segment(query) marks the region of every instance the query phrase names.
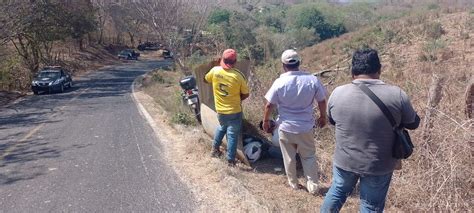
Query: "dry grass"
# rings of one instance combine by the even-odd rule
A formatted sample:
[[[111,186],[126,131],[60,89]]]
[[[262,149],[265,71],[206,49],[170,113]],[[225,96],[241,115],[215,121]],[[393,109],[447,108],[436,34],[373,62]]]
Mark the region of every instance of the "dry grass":
[[[209,158],[210,142],[210,138],[202,132],[201,127],[196,127],[173,124],[171,121],[172,114],[178,112],[180,107],[174,102],[172,94],[175,94],[176,87],[166,83],[149,82],[142,88],[144,92],[137,92],[138,100],[147,110],[155,120],[160,130],[159,138],[164,149],[165,156],[178,173],[182,181],[190,186],[200,205],[198,210],[202,212],[219,211],[260,211],[268,209],[265,206],[260,204],[254,196],[247,188],[242,186],[240,178],[241,170],[249,170],[245,167],[233,168],[228,168],[222,160]],[[173,72],[167,73],[160,73],[168,79],[179,79],[180,74]]]
[[[383,67],[382,79],[388,83],[400,86],[408,93],[417,112],[424,118],[428,111],[433,112],[430,117],[430,125],[426,125],[428,129],[421,129],[411,132],[416,148],[414,157],[404,161],[403,170],[395,172],[388,198],[387,206],[388,210],[415,211],[469,211],[474,204],[472,192],[474,185],[472,177],[473,163],[473,122],[463,116],[464,105],[463,94],[470,76],[474,74],[472,65],[474,57],[472,38],[474,34],[472,27],[473,15],[468,13],[457,13],[449,14],[431,13],[389,22],[383,26],[376,26],[330,40],[302,51],[303,67],[315,72],[320,70],[335,69],[339,70],[322,79],[329,91],[340,85],[350,82],[349,63],[350,54],[355,48],[367,46],[377,48],[381,54]],[[246,113],[260,120],[263,103],[262,97],[281,68],[273,66],[255,68],[252,80],[252,100],[246,103]],[[318,153],[324,181],[329,184],[334,139],[332,127],[318,134]],[[428,104],[429,86],[433,77],[443,78],[440,103],[434,107]],[[430,55],[430,60],[420,60],[419,54]],[[429,132],[429,137],[422,137],[422,131]]]
[[[143,91],[150,96],[148,102],[144,99],[140,101],[161,125],[160,139],[165,147],[169,160],[183,178],[184,182],[190,184],[201,203],[200,211],[206,212],[211,211],[265,212],[272,211],[311,212],[318,211],[323,197],[310,195],[303,191],[294,191],[287,187],[286,176],[281,172],[274,171],[275,167],[283,168],[282,161],[274,159],[264,159],[256,163],[250,168],[242,164],[235,168],[228,168],[223,159],[214,159],[209,157],[211,138],[202,132],[203,128],[176,124],[172,122],[173,115],[181,110],[186,110],[174,96],[180,90],[177,82],[181,75],[177,72],[164,72],[160,70],[145,76]],[[357,210],[357,199],[349,198],[347,210]],[[325,170],[322,174],[325,188],[329,186],[329,179]],[[321,164],[330,164],[330,155],[321,157]],[[319,151],[328,147],[333,147],[332,143],[324,144],[320,143],[317,148]],[[321,135],[332,138],[331,129],[324,129]],[[161,76],[154,81],[150,80],[156,75]],[[256,131],[253,127],[251,131]]]
[[[158,103],[170,116],[169,123],[189,125],[194,126],[198,124],[193,116],[192,112],[185,104],[182,99],[181,93],[182,91],[178,83],[181,77],[180,73],[162,70],[158,70],[147,75],[143,80],[144,89],[147,94],[151,94],[157,104]]]
[[[474,204],[472,192],[474,185],[472,177],[473,165],[473,121],[465,118],[463,113],[464,107],[463,93],[469,79],[473,74],[474,44],[471,39],[474,35],[472,25],[473,15],[465,13],[441,14],[437,13],[418,15],[391,22],[385,25],[366,29],[330,40],[302,51],[304,68],[313,71],[329,69],[338,69],[322,78],[330,93],[337,86],[350,82],[349,65],[350,54],[355,47],[368,46],[379,48],[382,57],[383,69],[382,79],[388,83],[400,86],[408,93],[415,108],[421,117],[426,117],[427,112],[432,112],[426,128],[410,132],[416,147],[414,156],[403,162],[403,169],[395,172],[389,193],[386,208],[387,212],[412,211],[470,211]],[[173,142],[167,143],[173,151],[169,153],[175,166],[203,199],[201,211],[292,211],[313,212],[319,209],[323,196],[311,196],[305,192],[289,190],[284,174],[273,171],[273,167],[282,167],[281,161],[263,160],[250,169],[242,166],[235,169],[229,169],[220,161],[208,157],[211,139],[202,133],[199,127],[192,128],[174,125],[171,136]],[[262,117],[263,97],[273,80],[277,78],[281,69],[278,61],[253,69],[250,79],[251,96],[244,104],[244,111],[248,122],[254,127]],[[330,127],[316,131],[318,161],[323,185],[329,186],[331,178],[332,156],[334,149],[334,129]],[[162,76],[176,83],[150,84],[152,89],[145,89],[169,114],[177,110],[174,94],[178,91],[177,82],[179,75],[174,72],[173,76]],[[427,43],[434,41],[425,35],[425,23],[441,23],[443,32],[438,39],[446,44],[436,52],[434,60],[420,60],[418,56],[425,51]],[[440,91],[441,101],[435,106],[428,104],[429,89],[433,77],[443,78]],[[345,205],[343,211],[358,211],[358,197],[353,195]],[[216,200],[219,205],[211,205],[205,200]],[[160,120],[169,120],[165,115],[161,115]],[[253,134],[262,134],[258,130],[252,129]],[[422,132],[429,132],[429,137],[423,137]]]

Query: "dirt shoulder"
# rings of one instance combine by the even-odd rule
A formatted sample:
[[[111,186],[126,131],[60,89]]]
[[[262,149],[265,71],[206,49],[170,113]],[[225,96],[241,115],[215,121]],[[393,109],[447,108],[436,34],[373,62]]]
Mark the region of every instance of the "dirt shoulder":
[[[313,70],[336,69],[333,73],[322,79],[329,91],[342,84],[349,83],[351,78],[347,68],[350,58],[350,50],[366,44],[372,44],[380,50],[384,68],[382,79],[388,83],[400,86],[410,96],[414,107],[423,118],[435,108],[436,115],[425,119],[426,125],[422,131],[414,131],[410,133],[417,149],[416,154],[411,158],[403,162],[403,169],[394,173],[386,203],[385,212],[420,211],[452,211],[470,209],[472,201],[469,191],[472,186],[469,176],[472,172],[472,148],[466,146],[466,142],[472,138],[471,121],[465,118],[464,112],[465,106],[464,95],[469,78],[472,74],[473,46],[472,39],[472,14],[463,13],[443,14],[429,14],[415,17],[417,21],[413,22],[412,17],[391,22],[385,27],[376,26],[327,41],[301,51],[302,57],[308,59],[304,66]],[[179,98],[178,74],[171,72],[158,72],[148,79],[151,83],[143,89],[150,98],[146,108],[155,113],[154,118],[162,124],[160,131],[169,131],[168,139],[164,142],[168,148],[167,152],[173,165],[187,183],[198,191],[203,203],[209,204],[201,209],[228,211],[234,210],[247,211],[288,211],[317,212],[323,199],[322,195],[312,196],[302,191],[291,191],[287,186],[284,174],[275,172],[272,168],[278,166],[282,167],[281,163],[266,160],[259,161],[250,168],[240,166],[234,170],[226,167],[223,160],[212,159],[208,156],[211,139],[202,133],[201,127],[189,127],[173,124],[175,118],[183,119],[177,121],[188,121],[186,115],[175,100]],[[254,127],[261,116],[262,97],[278,74],[267,67],[255,69],[255,78],[249,82],[253,85],[252,95],[245,103],[245,109],[249,114],[249,121]],[[334,127],[328,127],[316,133],[316,153],[318,160],[322,185],[327,188],[331,183],[332,158],[334,147]],[[444,80],[442,91],[443,98],[437,107],[427,106],[431,81],[441,76]],[[341,209],[346,212],[358,212],[358,194],[356,190]],[[441,23],[443,31],[438,38],[424,37],[425,31]],[[429,132],[429,139],[423,136],[424,132]],[[232,178],[233,186],[227,178]],[[386,36],[391,37],[389,43]]]
[[[21,97],[25,96],[25,94],[17,91],[0,91],[0,107],[3,107],[8,106],[8,105]]]
[[[197,197],[196,197],[200,205],[198,211],[203,212],[216,211],[265,211],[269,209],[266,206],[259,203],[257,198],[242,184],[238,177],[241,171],[240,168],[230,168],[222,161],[218,159],[211,159],[208,155],[208,149],[206,144],[211,139],[204,134],[200,128],[177,125],[169,126],[169,114],[149,95],[144,92],[138,84],[134,93],[134,97],[137,102],[145,108],[154,121],[154,129],[164,149],[164,156],[175,170],[181,178],[182,182],[186,183]]]
[[[159,83],[152,83],[144,87],[138,83],[134,96],[137,102],[145,108],[156,124],[155,131],[163,147],[166,158],[182,179],[193,191],[200,203],[200,212],[217,211],[228,212],[232,211],[259,212],[264,211],[317,212],[323,200],[323,193],[317,196],[311,195],[304,191],[293,191],[286,185],[286,177],[283,172],[277,172],[272,169],[283,166],[281,161],[273,159],[264,159],[253,165],[253,169],[240,163],[236,168],[228,168],[224,159],[215,159],[208,156],[212,139],[204,133],[200,126],[186,126],[171,123],[173,116],[173,103],[179,89],[179,85],[176,89],[175,77],[178,73],[164,72],[159,79]],[[358,197],[350,197],[344,206],[344,211],[358,211]],[[330,182],[326,178],[322,183],[323,187],[327,188]],[[302,173],[300,182],[304,183]]]

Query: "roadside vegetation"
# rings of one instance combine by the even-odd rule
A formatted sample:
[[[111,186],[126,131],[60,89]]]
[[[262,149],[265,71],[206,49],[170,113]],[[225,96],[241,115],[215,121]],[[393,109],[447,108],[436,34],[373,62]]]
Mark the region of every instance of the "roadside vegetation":
[[[143,90],[148,94],[153,97],[156,102],[166,111],[169,117],[168,124],[178,124],[188,126],[196,126],[198,123],[195,118],[192,111],[186,104],[183,100],[182,94],[182,90],[179,85],[179,81],[183,74],[175,71],[168,71],[160,69],[153,72],[149,73],[143,78],[141,82]]]
[[[322,196],[311,196],[306,193],[292,191],[285,186],[286,177],[272,169],[281,162],[265,160],[251,168],[239,167],[235,169],[223,168],[223,163],[207,158],[211,140],[201,133],[192,113],[182,101],[179,78],[192,74],[193,68],[219,56],[225,48],[237,49],[240,59],[250,59],[252,67],[249,83],[252,95],[244,104],[244,114],[254,134],[266,135],[255,128],[262,117],[263,97],[270,85],[281,74],[281,65],[278,59],[282,51],[288,48],[296,48],[303,56],[303,68],[318,74],[330,92],[337,86],[350,82],[350,62],[352,51],[362,47],[371,47],[379,50],[383,63],[382,79],[404,89],[412,99],[415,108],[423,119],[422,127],[411,133],[415,146],[415,155],[403,163],[403,169],[395,173],[388,197],[387,211],[470,211],[473,205],[472,190],[474,123],[464,114],[466,106],[464,90],[473,75],[474,51],[474,3],[470,0],[389,0],[355,1],[351,3],[329,0],[247,0],[229,1],[207,0],[141,0],[131,1],[82,0],[78,1],[4,1],[0,4],[0,90],[27,90],[32,77],[41,66],[56,64],[78,71],[114,60],[118,50],[127,47],[133,48],[144,42],[159,42],[175,53],[176,70],[158,70],[146,76],[142,82],[143,88],[166,114],[166,124],[172,124],[181,136],[175,152],[179,157],[174,158],[194,184],[203,186],[208,183],[211,189],[204,189],[205,193],[235,193],[236,203],[225,202],[234,209],[281,211],[316,211],[322,200]],[[331,126],[317,131],[317,152],[323,185],[329,186],[331,178],[332,153],[334,149],[334,131]],[[343,210],[357,211],[357,197],[352,196]],[[225,181],[233,182],[232,189],[211,188],[226,187]]]
[[[454,2],[439,4],[429,1],[420,1],[416,4],[391,3],[377,4],[355,4],[351,6],[330,7],[338,12],[328,16],[323,15],[329,10],[312,10],[316,8],[324,8],[325,3],[305,3],[280,7],[272,5],[270,11],[289,11],[293,10],[320,11],[323,19],[333,26],[342,26],[345,32],[322,40],[316,28],[300,28],[299,32],[308,36],[301,40],[309,43],[298,44],[291,41],[291,28],[297,26],[294,22],[288,23],[299,19],[286,16],[276,16],[285,24],[275,26],[291,26],[268,30],[264,16],[255,16],[250,22],[246,18],[244,23],[256,23],[248,26],[232,25],[243,17],[238,16],[241,10],[219,9],[210,13],[207,29],[214,35],[222,29],[220,44],[201,56],[193,53],[187,60],[187,66],[192,68],[199,57],[206,58],[216,57],[224,47],[236,47],[242,57],[250,59],[253,63],[252,73],[249,80],[252,96],[244,103],[245,117],[249,123],[256,126],[262,117],[263,96],[273,81],[280,75],[281,67],[278,58],[284,48],[299,48],[303,58],[303,68],[318,74],[330,92],[337,86],[350,82],[350,57],[355,48],[370,47],[378,49],[381,54],[383,67],[382,80],[401,87],[409,94],[417,111],[423,119],[422,126],[411,134],[416,147],[414,156],[403,162],[403,169],[395,172],[388,198],[387,211],[469,211],[473,203],[471,194],[473,161],[472,157],[473,123],[465,114],[465,89],[474,72],[471,65],[474,58],[472,38],[474,34],[473,22],[474,18],[469,2],[456,2],[464,6],[456,7]],[[272,166],[279,165],[265,160],[261,165],[257,163],[252,171],[241,168],[237,175],[233,169],[231,173],[241,180],[241,184],[253,194],[259,195],[256,202],[274,210],[292,210],[315,211],[323,198],[292,192],[283,187],[285,183],[284,176],[271,170]],[[317,151],[323,183],[328,187],[331,179],[332,154],[334,149],[334,128],[328,127],[317,132]],[[190,155],[205,156],[209,144],[201,142],[207,138],[198,139],[190,137],[188,143],[200,148]],[[370,11],[366,19],[344,18],[353,7]],[[357,209],[357,197],[351,197],[344,210],[352,211]],[[223,32],[234,32],[235,28],[239,37],[225,37]],[[216,165],[215,175],[220,175],[220,165]],[[387,8],[392,8],[397,13],[389,13]],[[271,41],[281,35],[282,40]],[[240,42],[231,39],[245,39]],[[350,27],[349,19],[355,27]],[[255,40],[250,34],[255,33]],[[261,38],[266,35],[267,41]]]
[[[315,73],[325,73],[320,76],[330,92],[337,86],[350,82],[350,55],[355,48],[373,47],[379,50],[382,56],[382,80],[401,87],[409,94],[416,110],[423,119],[423,123],[418,130],[411,132],[416,149],[414,157],[403,161],[403,169],[396,172],[389,193],[388,208],[406,211],[466,211],[473,205],[470,193],[472,186],[470,178],[473,165],[472,151],[473,123],[464,113],[466,106],[464,96],[470,78],[474,75],[474,70],[471,65],[474,59],[472,37],[474,33],[471,24],[474,17],[472,13],[466,12],[426,11],[379,24],[375,24],[362,29],[302,50],[303,67]],[[276,62],[255,68],[251,99],[246,102],[247,117],[255,124],[261,119],[262,97],[280,71],[280,63]],[[332,136],[335,130],[331,127],[319,133],[318,151],[323,174],[330,174],[334,140]]]
[[[85,70],[90,61],[104,62],[104,58],[112,59],[106,52],[116,54],[123,48],[135,48],[138,44],[146,42],[157,42],[173,52],[177,63],[183,70],[192,70],[192,64],[201,63],[210,57],[217,56],[221,50],[230,47],[237,49],[241,58],[249,58],[254,65],[263,65],[275,58],[283,50],[289,48],[303,49],[327,39],[339,36],[347,32],[358,30],[366,25],[396,18],[408,13],[416,6],[425,10],[439,10],[441,6],[436,4],[418,3],[413,5],[399,1],[360,1],[350,4],[340,4],[335,1],[315,0],[311,1],[259,0],[233,1],[201,0],[197,1],[185,0],[174,1],[154,0],[122,1],[118,2],[103,0],[82,0],[78,1],[36,1],[32,2],[16,1],[5,1],[0,4],[0,22],[3,26],[0,30],[0,90],[27,90],[32,76],[44,65],[61,65],[72,71]]]
[[[71,57],[80,58],[79,52],[75,49],[82,50],[86,46],[87,35],[96,29],[92,5],[85,2],[69,3],[55,3],[39,1],[29,3],[18,1],[5,1],[0,4],[0,22],[3,26],[0,30],[0,42],[1,46],[0,53],[0,90],[24,90],[28,88],[32,75],[38,71],[42,65],[66,65],[67,62],[72,62]],[[71,48],[67,46],[73,44]],[[90,51],[94,51],[91,47]]]

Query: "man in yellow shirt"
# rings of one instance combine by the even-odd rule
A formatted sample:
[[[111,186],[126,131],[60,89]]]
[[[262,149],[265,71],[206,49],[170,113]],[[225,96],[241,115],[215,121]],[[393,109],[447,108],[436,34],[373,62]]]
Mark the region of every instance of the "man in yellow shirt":
[[[235,50],[231,49],[227,49],[223,53],[220,63],[220,66],[216,66],[207,73],[205,77],[205,81],[212,84],[216,111],[217,111],[220,126],[216,129],[211,154],[212,157],[218,157],[221,153],[219,148],[222,143],[223,136],[227,135],[227,156],[228,164],[231,166],[235,165],[235,158],[238,140],[241,132],[242,122],[242,110],[241,101],[249,97],[249,91],[245,77],[239,70],[233,67],[237,61],[237,54]]]

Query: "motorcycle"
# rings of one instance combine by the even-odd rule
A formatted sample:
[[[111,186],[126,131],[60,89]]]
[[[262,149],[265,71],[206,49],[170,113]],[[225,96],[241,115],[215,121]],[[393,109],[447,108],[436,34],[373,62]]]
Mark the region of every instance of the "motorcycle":
[[[198,88],[196,86],[196,80],[194,76],[187,76],[180,80],[180,85],[183,90],[181,95],[183,99],[183,102],[189,106],[190,110],[194,113],[195,117],[199,123],[201,123],[200,110],[200,104],[198,92]]]

